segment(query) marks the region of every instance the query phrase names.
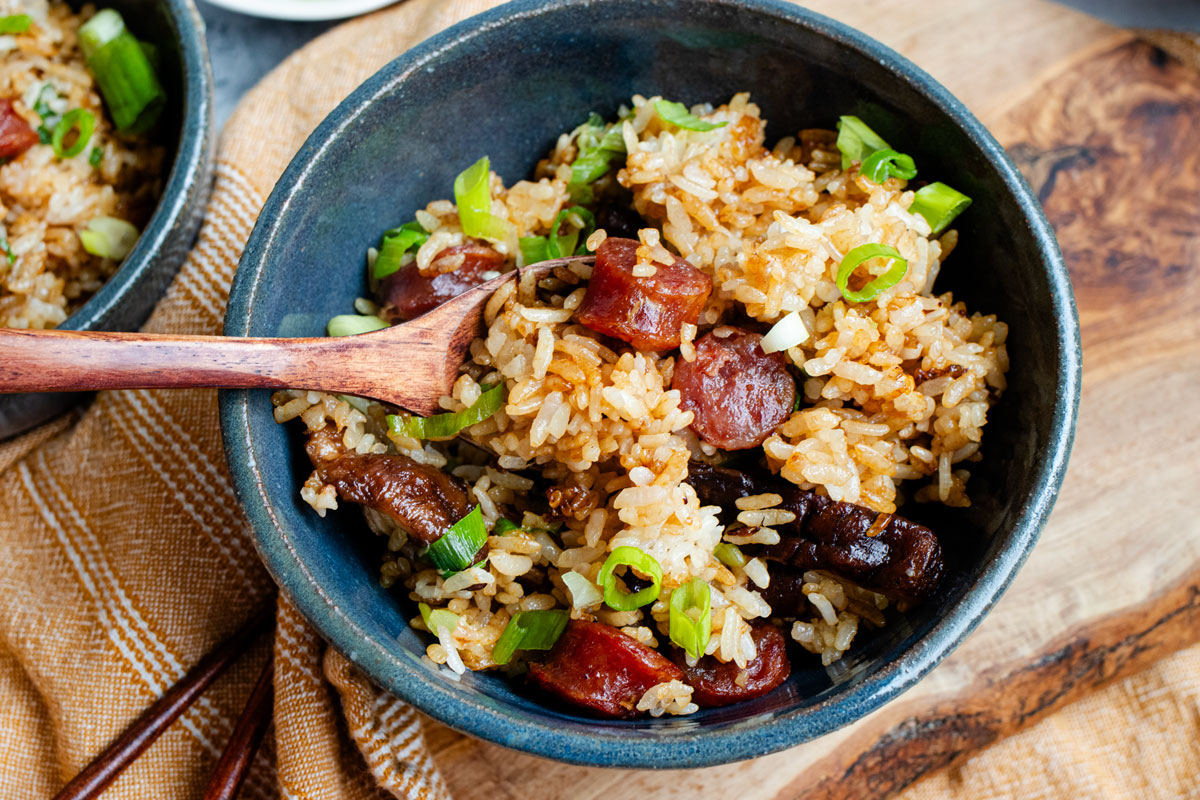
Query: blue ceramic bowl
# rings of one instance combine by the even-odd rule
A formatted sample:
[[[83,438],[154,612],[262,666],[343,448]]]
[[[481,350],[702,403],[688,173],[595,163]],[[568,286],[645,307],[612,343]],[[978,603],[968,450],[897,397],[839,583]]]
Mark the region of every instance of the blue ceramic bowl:
[[[162,80],[170,101],[155,135],[172,155],[165,168],[169,171],[159,203],[133,250],[106,284],[58,328],[67,330],[100,331],[134,330],[144,321],[182,263],[193,242],[201,220],[212,177],[212,79],[205,40],[204,23],[191,0],[105,0],[98,5],[118,9],[135,35],[158,46]],[[0,395],[0,439],[19,433],[58,415],[87,395],[57,393]]]
[[[873,636],[865,636],[833,670],[797,658],[790,681],[763,698],[681,719],[598,721],[540,701],[519,684],[479,672],[452,683],[421,661],[427,638],[405,624],[414,611],[402,597],[377,586],[377,546],[357,512],[317,517],[299,498],[299,486],[310,470],[297,431],[274,423],[267,392],[226,391],[221,404],[226,453],[263,560],[282,588],[318,630],[378,684],[457,730],[530,753],[579,764],[645,768],[697,767],[744,759],[786,748],[851,723],[912,685],[960,643],[995,603],[1031,549],[1054,501],[1070,451],[1081,379],[1077,321],[1069,280],[1053,235],[1036,201],[1003,150],[961,103],[912,63],[854,30],[785,2],[773,0],[520,0],[450,28],[392,62],[346,99],[304,144],[270,197],[246,248],[232,291],[225,333],[254,336],[321,335],[325,322],[365,293],[361,254],[385,230],[433,198],[447,197],[456,173],[484,153],[508,183],[527,176],[558,135],[594,110],[609,116],[635,92],[694,102],[723,100],[749,89],[770,121],[769,141],[807,126],[833,127],[838,114],[855,113],[870,120],[882,136],[916,157],[923,171],[972,195],[976,204],[959,220],[960,242],[938,286],[1010,323],[1011,387],[992,413],[982,464],[972,470],[970,510],[910,508],[905,511],[943,532],[950,573],[933,599]]]

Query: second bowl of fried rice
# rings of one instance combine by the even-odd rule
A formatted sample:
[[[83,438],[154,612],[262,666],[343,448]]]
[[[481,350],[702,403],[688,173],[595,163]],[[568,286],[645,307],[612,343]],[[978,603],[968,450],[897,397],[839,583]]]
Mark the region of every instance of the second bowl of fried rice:
[[[353,94],[314,132],[267,202],[235,278],[225,332],[251,336],[345,335],[411,319],[470,285],[553,256],[590,256],[498,291],[440,417],[426,420],[361,399],[305,391],[224,393],[221,412],[230,467],[269,571],[318,630],[381,686],[456,729],[527,752],[576,763],[626,767],[697,767],[752,757],[797,744],[855,720],[913,684],[962,640],[1008,585],[1048,516],[1069,454],[1079,385],[1078,324],[1062,258],[1034,198],[999,146],[965,108],[921,70],[862,34],[791,5],[763,0],[627,0],[551,3],[515,2],[444,32],[393,62]]]

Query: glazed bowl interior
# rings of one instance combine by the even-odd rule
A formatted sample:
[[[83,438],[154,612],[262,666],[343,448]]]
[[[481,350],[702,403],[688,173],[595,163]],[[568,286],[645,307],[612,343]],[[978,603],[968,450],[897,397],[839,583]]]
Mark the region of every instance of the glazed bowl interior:
[[[131,252],[104,285],[58,327],[67,330],[133,330],[144,321],[180,266],[194,240],[211,180],[211,79],[202,21],[191,0],[105,0],[98,7],[118,9],[136,37],[155,46],[158,54],[158,74],[167,96],[167,105],[151,138],[166,149],[160,200]],[[0,395],[0,439],[19,432],[62,412],[80,398],[76,394]],[[71,2],[77,9],[83,2]]]
[[[839,114],[859,114],[895,147],[914,155],[924,178],[944,180],[975,199],[936,289],[1009,323],[1010,385],[987,425],[983,463],[973,466],[968,510],[909,505],[903,512],[936,528],[948,553],[949,576],[931,600],[857,642],[845,659],[826,671],[816,659],[795,659],[792,679],[764,698],[683,718],[599,721],[541,701],[517,682],[489,673],[469,673],[455,683],[422,660],[427,637],[407,627],[414,610],[402,593],[381,589],[377,580],[379,547],[356,511],[317,517],[298,497],[309,470],[298,431],[274,423],[268,392],[226,392],[221,401],[226,450],[262,556],[275,578],[322,634],[383,687],[460,730],[518,749],[571,762],[624,767],[702,767],[788,747],[853,721],[912,684],[960,641],[995,601],[1033,544],[1053,500],[1070,447],[1078,383],[1077,321],[1064,268],[1045,219],[1001,149],[958,102],[917,68],[863,35],[786,3],[721,0],[583,0],[552,4],[519,1],[452,29],[398,59],[354,92],[309,139],[270,197],[239,266],[226,321],[227,334],[262,336],[322,335],[325,322],[367,293],[362,256],[385,229],[405,220],[432,199],[449,197],[454,175],[486,153],[507,184],[528,176],[559,135],[594,111],[611,118],[634,93],[716,104],[747,90],[769,121],[768,143],[805,127],[833,128]]]

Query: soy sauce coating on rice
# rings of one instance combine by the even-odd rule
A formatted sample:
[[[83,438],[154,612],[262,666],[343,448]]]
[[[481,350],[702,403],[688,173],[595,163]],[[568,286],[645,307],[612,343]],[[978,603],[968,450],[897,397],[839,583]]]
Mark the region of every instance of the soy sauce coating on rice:
[[[854,504],[833,501],[829,498],[777,480],[759,480],[744,472],[693,462],[689,466],[689,480],[703,502],[732,508],[738,498],[773,492],[783,498],[778,507],[795,515],[794,521],[778,525],[780,536],[778,544],[750,546],[749,551],[798,573],[810,569],[829,570],[886,595],[913,603],[928,597],[936,587],[945,569],[938,537],[929,529],[897,515],[880,513]],[[767,591],[779,590],[775,568]]]
[[[684,678],[682,670],[654,649],[640,643],[613,627],[600,623],[576,619],[569,622],[566,629],[543,662],[530,664],[529,676],[532,682],[545,691],[563,700],[603,716],[619,718],[637,716],[637,702],[652,686]]]
[[[588,290],[575,317],[579,322],[595,331],[621,340],[640,350],[669,350],[680,346],[682,325],[696,323],[712,289],[712,279],[682,258],[675,258],[672,264],[652,263],[652,274],[637,274],[639,241],[630,239],[606,238],[596,251],[596,258]]]
[[[384,319],[393,323],[414,319],[494,276],[486,274],[503,269],[505,257],[486,243],[470,242],[465,244],[448,247],[438,253],[430,265],[430,270],[440,270],[433,274],[424,274],[414,265],[399,270],[384,278],[379,291]]]
[[[428,545],[439,539],[448,528],[468,513],[473,506],[462,483],[451,475],[402,455],[347,453],[341,445],[340,438],[328,428],[310,434],[307,450],[313,465],[326,483],[335,487],[339,497],[377,510],[389,516],[417,542]]]
[[[732,662],[721,662],[710,656],[705,656],[689,667],[682,650],[672,650],[672,658],[684,673],[684,681],[693,687],[692,701],[701,707],[716,707],[728,705],[762,696],[781,685],[791,675],[791,664],[788,658],[785,638],[773,624],[763,621],[752,625],[751,636],[755,642],[757,655],[744,671]]]
[[[691,427],[706,442],[726,450],[740,450],[760,446],[792,413],[796,392],[795,384],[782,353],[764,354],[760,345],[762,338],[759,334],[730,327],[723,327],[707,334],[695,343],[695,361],[680,360],[676,366],[672,386],[680,391],[683,408],[692,411],[695,417]]]

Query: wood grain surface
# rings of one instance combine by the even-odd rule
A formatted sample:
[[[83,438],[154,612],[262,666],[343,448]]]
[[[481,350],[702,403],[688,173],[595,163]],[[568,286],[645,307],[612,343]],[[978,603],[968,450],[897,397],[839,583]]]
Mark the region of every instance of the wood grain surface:
[[[1200,518],[1195,513],[1195,453],[1200,445],[1200,268],[1200,74],[1133,36],[1058,6],[1036,0],[941,0],[920,4],[873,0],[824,0],[807,4],[875,36],[916,61],[963,99],[1009,150],[1039,195],[1057,232],[1075,283],[1084,343],[1084,388],[1075,450],[1054,514],[1034,553],[994,611],[954,654],[908,693],[846,729],[790,750],[746,763],[685,772],[649,772],[584,769],[543,761],[469,739],[429,722],[430,742],[457,798],[657,798],[727,794],[741,798],[886,798],[917,780],[1200,638]]]

